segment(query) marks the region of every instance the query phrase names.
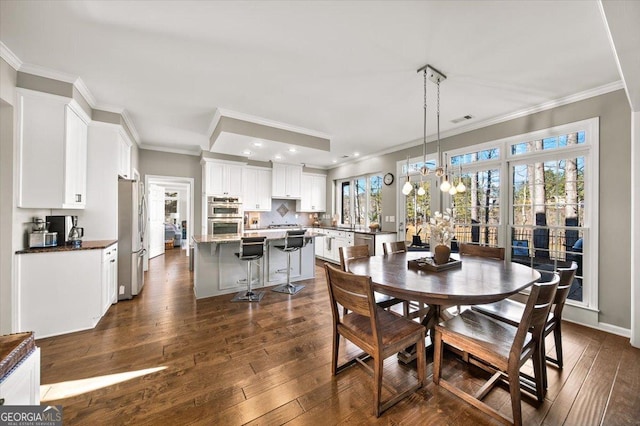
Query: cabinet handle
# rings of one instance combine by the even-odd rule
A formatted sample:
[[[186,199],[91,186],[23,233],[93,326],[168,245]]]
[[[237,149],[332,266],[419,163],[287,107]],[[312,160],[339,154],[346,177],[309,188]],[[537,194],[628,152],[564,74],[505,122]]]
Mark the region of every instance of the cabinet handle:
[[[76,202],[82,202],[82,195],[80,194],[75,194]]]
[[[114,263],[115,261],[115,259],[113,259],[109,262]]]
[[[112,253],[110,251],[105,254],[108,256]]]

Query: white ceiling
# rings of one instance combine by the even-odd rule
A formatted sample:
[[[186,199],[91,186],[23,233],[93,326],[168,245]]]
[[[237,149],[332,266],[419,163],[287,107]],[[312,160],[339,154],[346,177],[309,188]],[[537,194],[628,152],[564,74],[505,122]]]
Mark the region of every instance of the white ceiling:
[[[168,1],[0,1],[0,39],[23,63],[24,71],[47,69],[82,79],[94,97],[97,108],[126,111],[139,134],[141,146],[198,153],[209,148],[210,125],[218,107],[330,135],[331,152],[298,153],[290,160],[318,167],[331,167],[334,163],[352,160],[354,151],[366,156],[422,139],[423,78],[415,70],[429,63],[448,76],[441,86],[441,133],[455,131],[456,127],[476,125],[586,91],[614,85],[621,79],[598,1],[375,1],[246,1],[242,2]],[[435,132],[435,84],[428,82],[429,113],[428,130],[431,140]],[[225,154],[240,155],[248,141],[224,145]],[[455,125],[450,121],[468,114],[474,119]]]

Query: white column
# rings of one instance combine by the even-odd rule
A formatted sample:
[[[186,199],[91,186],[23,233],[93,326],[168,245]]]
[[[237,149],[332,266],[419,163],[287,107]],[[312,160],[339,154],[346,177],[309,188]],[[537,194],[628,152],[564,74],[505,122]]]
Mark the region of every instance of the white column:
[[[631,211],[631,321],[631,342],[632,346],[640,348],[640,189],[640,111],[636,112],[632,112],[631,146]]]

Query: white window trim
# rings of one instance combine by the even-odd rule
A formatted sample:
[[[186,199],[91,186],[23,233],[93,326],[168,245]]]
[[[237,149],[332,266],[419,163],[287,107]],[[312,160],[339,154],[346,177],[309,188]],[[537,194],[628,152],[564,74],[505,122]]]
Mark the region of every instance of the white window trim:
[[[380,172],[374,172],[363,175],[352,176],[352,177],[336,180],[335,186],[336,190],[335,198],[336,202],[336,213],[339,217],[338,222],[340,224],[344,224],[342,202],[342,184],[349,181],[351,194],[350,201],[350,209],[355,222],[355,197],[353,192],[355,187],[354,182],[358,179],[365,178],[365,199],[366,207],[365,224],[361,225],[366,227],[370,225],[369,218],[370,194],[370,177],[377,176],[383,177],[384,173]],[[356,226],[352,222],[349,226]],[[382,218],[381,216],[380,222],[382,222]]]

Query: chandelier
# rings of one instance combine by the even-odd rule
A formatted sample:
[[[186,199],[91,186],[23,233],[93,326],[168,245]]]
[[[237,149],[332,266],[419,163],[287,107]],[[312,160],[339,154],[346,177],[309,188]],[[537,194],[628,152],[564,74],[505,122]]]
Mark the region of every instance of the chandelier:
[[[426,192],[424,188],[423,177],[429,175],[431,172],[427,165],[426,157],[427,139],[427,79],[436,84],[437,90],[436,116],[437,120],[437,166],[433,171],[436,176],[442,179],[440,186],[441,192],[448,192],[451,196],[465,191],[466,187],[462,181],[461,168],[458,184],[453,183],[454,178],[453,173],[449,173],[446,155],[443,161],[440,143],[440,82],[446,79],[445,75],[433,67],[427,64],[417,70],[418,73],[423,72],[423,78],[424,95],[423,100],[423,163],[420,169],[421,181],[417,194],[423,196]],[[407,162],[407,180],[402,189],[403,195],[409,195],[413,188],[409,181],[409,162]]]

